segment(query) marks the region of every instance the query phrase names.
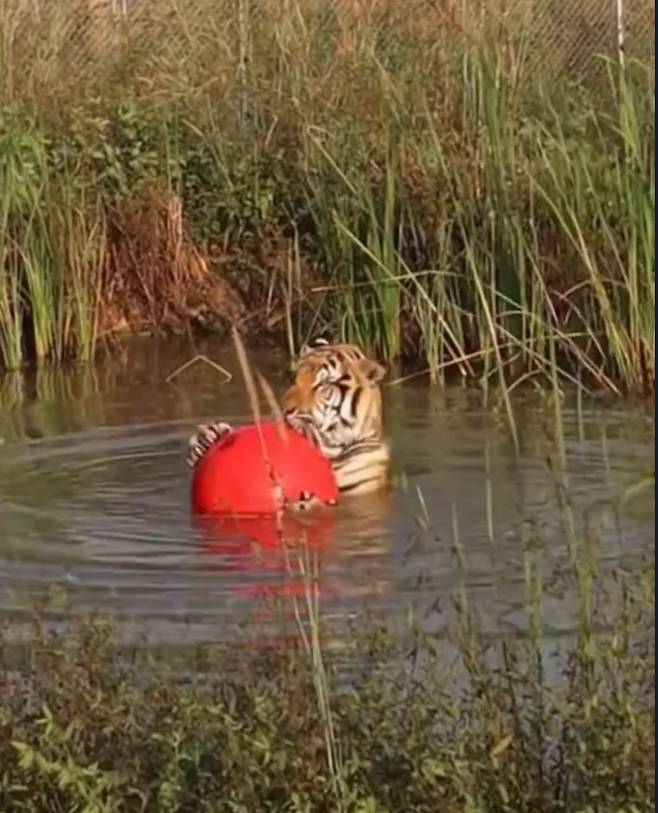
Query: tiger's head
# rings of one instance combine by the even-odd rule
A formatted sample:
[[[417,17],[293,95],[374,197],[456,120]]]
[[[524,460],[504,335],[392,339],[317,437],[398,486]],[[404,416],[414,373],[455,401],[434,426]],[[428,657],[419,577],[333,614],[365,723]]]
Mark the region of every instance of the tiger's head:
[[[368,358],[358,345],[342,343],[331,344],[324,339],[317,339],[301,350],[294,383],[283,396],[284,415],[288,420],[310,422],[330,446],[344,446],[359,440],[380,439],[382,432],[382,400],[380,383],[386,372],[386,368],[377,362]]]

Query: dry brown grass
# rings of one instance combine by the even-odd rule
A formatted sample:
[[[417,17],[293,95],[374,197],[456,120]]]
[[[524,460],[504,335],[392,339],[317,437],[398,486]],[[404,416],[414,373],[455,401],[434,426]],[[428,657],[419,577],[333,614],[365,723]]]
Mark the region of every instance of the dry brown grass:
[[[157,328],[178,332],[195,326],[213,330],[221,329],[241,320],[245,314],[244,304],[223,279],[211,273],[206,260],[186,235],[180,199],[173,193],[148,188],[131,205],[115,214],[110,226],[109,247],[103,282],[100,333],[105,334],[125,330],[139,330]]]
[[[3,101],[80,97],[111,86],[117,81],[132,83],[138,92],[159,92],[212,85],[217,93],[229,92],[234,83],[256,75],[269,58],[283,59],[301,75],[331,80],[360,66],[363,57],[378,40],[402,38],[415,43],[427,55],[427,70],[447,70],[460,50],[488,45],[518,61],[518,42],[525,42],[521,58],[550,77],[567,71],[582,77],[599,70],[594,59],[600,53],[617,56],[616,16],[613,4],[603,0],[588,0],[584,4],[564,3],[533,4],[527,0],[375,0],[265,0],[256,5],[245,0],[146,0],[126,4],[128,15],[119,14],[120,4],[107,0],[63,0],[59,2],[0,0],[0,42],[4,70],[0,86]],[[652,58],[655,8],[641,0],[625,0],[626,57]],[[331,45],[327,62],[317,71],[316,36],[319,30]]]

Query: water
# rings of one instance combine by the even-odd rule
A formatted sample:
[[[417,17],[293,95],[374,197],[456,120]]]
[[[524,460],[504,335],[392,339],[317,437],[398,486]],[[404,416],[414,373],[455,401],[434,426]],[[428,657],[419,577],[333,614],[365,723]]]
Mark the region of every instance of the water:
[[[205,364],[196,364],[167,384],[164,379],[193,354],[184,344],[143,341],[92,367],[0,379],[0,617],[19,633],[34,600],[43,601],[54,620],[93,609],[117,617],[127,638],[171,646],[227,638],[262,613],[261,595],[291,589],[282,552],[250,542],[246,536],[210,533],[195,522],[189,508],[189,471],[184,461],[187,438],[197,423],[216,416],[238,424],[251,416],[232,346],[209,344],[203,350],[234,375],[230,383]],[[385,388],[386,427],[394,450],[395,486],[391,493],[371,500],[357,499],[334,512],[332,527],[320,528],[319,566],[323,613],[338,620],[367,608],[401,620],[410,607],[434,629],[445,627],[450,596],[463,583],[488,635],[516,634],[527,627],[524,605],[524,545],[541,535],[532,547],[546,577],[565,560],[565,546],[555,505],[555,488],[546,460],[550,450],[545,427],[552,427],[552,410],[537,398],[520,397],[514,402],[522,453],[516,456],[502,408],[484,407],[481,392],[463,389],[433,390],[420,378]],[[571,491],[578,512],[600,536],[600,555],[603,568],[633,570],[654,553],[653,490],[644,490],[615,512],[620,497],[654,467],[653,414],[646,405],[586,405],[580,411],[567,404],[564,411]],[[544,616],[548,636],[567,635],[574,625],[574,602],[568,593],[546,596]],[[263,350],[249,355],[279,394],[290,380],[285,353]]]

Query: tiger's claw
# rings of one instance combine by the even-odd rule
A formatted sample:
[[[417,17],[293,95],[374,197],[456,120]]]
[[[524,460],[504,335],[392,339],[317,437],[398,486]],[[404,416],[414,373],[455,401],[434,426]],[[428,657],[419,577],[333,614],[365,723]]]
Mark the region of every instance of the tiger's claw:
[[[196,432],[189,438],[188,445],[188,452],[186,461],[190,467],[194,467],[199,460],[205,455],[213,444],[223,438],[233,430],[230,424],[221,421],[217,421],[212,423],[199,425]]]

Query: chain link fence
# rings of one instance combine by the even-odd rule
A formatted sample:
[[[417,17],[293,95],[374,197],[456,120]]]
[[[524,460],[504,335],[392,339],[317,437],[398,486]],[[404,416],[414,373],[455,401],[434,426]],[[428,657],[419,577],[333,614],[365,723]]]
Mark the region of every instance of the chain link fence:
[[[217,72],[241,72],[253,52],[256,29],[267,29],[270,34],[293,19],[302,47],[305,31],[322,18],[338,50],[368,30],[378,44],[403,28],[423,39],[424,44],[455,53],[461,47],[485,44],[510,53],[525,76],[539,76],[549,82],[561,77],[583,82],[606,71],[606,59],[625,65],[635,60],[653,64],[655,57],[655,4],[646,0],[0,0],[0,58],[10,79],[32,74],[36,84],[57,71],[71,83],[84,83],[102,74],[104,67],[121,59],[129,63],[132,54],[146,55],[153,69],[175,72],[200,50],[200,43],[213,39]]]
[[[622,64],[633,58],[645,62],[653,58],[655,46],[655,4],[649,0],[577,0],[533,0],[528,26],[531,33],[530,46],[535,53],[539,68],[552,78],[563,74],[577,80],[602,70],[601,56]]]

